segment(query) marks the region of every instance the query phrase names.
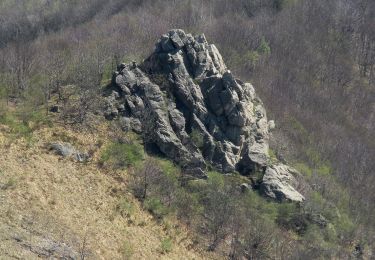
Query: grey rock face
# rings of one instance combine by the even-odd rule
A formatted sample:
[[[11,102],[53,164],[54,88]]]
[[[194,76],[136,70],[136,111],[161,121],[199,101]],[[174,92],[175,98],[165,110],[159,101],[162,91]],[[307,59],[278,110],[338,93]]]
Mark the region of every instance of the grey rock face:
[[[181,30],[173,30],[161,36],[155,47],[155,51],[140,66],[121,64],[114,74],[110,88],[112,92],[108,95],[105,114],[107,118],[121,118],[125,130],[132,130],[143,133],[145,142],[155,145],[167,157],[177,162],[189,172],[202,172],[208,164],[223,172],[231,172],[237,170],[244,174],[248,174],[252,171],[265,167],[268,159],[268,122],[265,110],[261,101],[256,95],[252,85],[235,79],[233,75],[227,68],[220,53],[214,45],[208,43],[204,35],[193,36]]]
[[[142,132],[145,142],[157,147],[162,154],[180,164],[186,172],[202,176],[207,165],[225,173],[238,171],[242,174],[247,175],[257,170],[263,169],[267,166],[268,156],[269,125],[263,104],[257,96],[253,87],[250,83],[244,83],[236,79],[226,66],[216,46],[208,43],[204,35],[193,36],[181,30],[172,30],[160,38],[155,47],[154,52],[139,66],[121,64],[114,74],[110,88],[113,92],[108,96],[105,116],[110,119],[118,117],[123,121],[124,129]]]
[[[107,89],[109,93],[106,98],[105,116],[109,119],[119,118],[124,131],[131,130],[141,134],[146,144],[157,148],[158,152],[178,163],[186,173],[198,177],[203,177],[207,164],[224,173],[238,171],[245,176],[256,171],[265,171],[262,187],[265,195],[278,200],[301,201],[305,198],[293,188],[293,171],[285,165],[267,166],[269,159],[268,152],[269,130],[275,126],[273,121],[268,122],[266,112],[262,102],[256,94],[253,86],[236,79],[226,66],[221,55],[215,45],[208,43],[204,35],[193,36],[181,30],[172,30],[159,39],[152,54],[141,64],[121,64],[113,76],[111,85]]]
[[[190,171],[205,170],[206,165],[211,165],[218,170],[225,172],[232,172],[237,170],[244,174],[248,174],[258,168],[266,165],[268,154],[268,128],[266,114],[261,101],[257,97],[251,84],[238,81],[226,67],[221,55],[215,46],[208,43],[204,35],[193,36],[181,30],[173,30],[162,36],[156,45],[155,50],[139,67],[121,64],[113,77],[112,84],[113,91],[107,98],[107,104],[105,114],[108,119],[119,117],[125,130],[142,131],[146,142],[155,144],[162,153],[175,161]]]
[[[276,165],[268,166],[265,173],[263,177],[263,181],[261,185],[261,192],[265,195],[271,198],[275,199],[279,201],[292,201],[301,202],[305,200],[305,199],[294,187],[298,184],[294,176],[300,174],[296,170],[288,166],[281,164]]]

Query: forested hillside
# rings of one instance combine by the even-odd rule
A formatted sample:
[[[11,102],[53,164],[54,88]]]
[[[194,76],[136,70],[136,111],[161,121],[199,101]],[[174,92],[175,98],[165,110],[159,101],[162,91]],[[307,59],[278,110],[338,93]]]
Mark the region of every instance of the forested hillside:
[[[375,239],[374,200],[375,174],[375,2],[371,0],[171,0],[5,0],[0,2],[0,124],[5,125],[12,142],[23,136],[30,144],[34,131],[57,124],[76,131],[93,131],[94,119],[103,105],[103,91],[111,82],[113,73],[121,63],[142,62],[153,52],[155,44],[161,35],[177,27],[194,34],[204,33],[209,42],[216,45],[228,67],[236,77],[252,83],[259,97],[263,100],[269,119],[275,119],[276,127],[271,134],[269,152],[272,157],[297,169],[308,184],[300,190],[305,190],[306,206],[302,209],[322,217],[333,226],[321,228],[316,223],[301,231],[296,220],[302,214],[299,206],[276,204],[257,197],[242,201],[231,189],[239,180],[223,180],[213,172],[210,182],[172,191],[196,201],[196,216],[183,218],[184,223],[199,234],[200,227],[195,222],[204,223],[205,219],[216,219],[211,213],[224,214],[211,198],[217,196],[227,203],[240,208],[247,203],[252,203],[255,213],[245,225],[254,227],[263,216],[277,226],[277,233],[267,229],[268,221],[260,224],[266,234],[252,230],[251,235],[240,233],[241,226],[227,224],[233,233],[238,232],[238,240],[245,241],[260,249],[237,248],[220,229],[206,231],[202,244],[224,257],[256,259],[261,258],[328,258],[371,257]],[[132,148],[124,148],[121,143],[109,147],[96,162],[103,167],[107,164],[118,164],[116,154],[133,154]],[[149,199],[144,207],[155,214],[155,207],[162,207],[155,215],[164,215],[163,207]],[[187,205],[176,205],[162,197],[161,201],[184,216],[186,212],[178,212]],[[146,168],[164,168],[152,160],[144,162]],[[281,244],[263,242],[271,237],[277,237]],[[131,164],[124,163],[115,169],[133,168]],[[207,188],[207,194],[200,194],[199,187]],[[154,187],[159,197],[160,182]],[[299,241],[299,246],[291,246],[292,242]],[[139,198],[143,206],[146,197]],[[213,207],[205,208],[205,201]],[[255,234],[259,234],[259,242],[254,238]],[[243,217],[250,213],[242,210]],[[240,201],[234,204],[233,197]]]

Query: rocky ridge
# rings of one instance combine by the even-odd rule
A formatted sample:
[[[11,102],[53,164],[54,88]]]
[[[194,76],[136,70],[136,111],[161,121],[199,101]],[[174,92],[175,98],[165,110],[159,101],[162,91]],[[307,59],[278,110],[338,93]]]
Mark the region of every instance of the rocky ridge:
[[[181,30],[172,30],[160,38],[153,53],[141,64],[121,64],[113,76],[106,102],[105,116],[109,119],[119,118],[125,130],[132,130],[143,135],[146,144],[161,154],[173,160],[181,166],[185,173],[204,178],[208,166],[224,173],[239,172],[243,175],[250,175],[258,171],[265,173],[261,187],[265,195],[280,200],[303,201],[304,197],[292,187],[295,171],[286,166],[280,164],[276,166],[270,165],[268,152],[269,144],[269,129],[275,125],[273,121],[268,121],[263,103],[256,94],[253,86],[238,79],[228,70],[216,46],[208,43],[204,35],[193,36]]]

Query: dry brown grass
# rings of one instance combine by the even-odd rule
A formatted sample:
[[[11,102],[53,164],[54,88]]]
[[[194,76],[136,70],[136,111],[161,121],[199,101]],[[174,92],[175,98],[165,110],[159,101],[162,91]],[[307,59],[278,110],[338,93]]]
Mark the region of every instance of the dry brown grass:
[[[73,255],[80,259],[80,254],[85,253],[87,259],[209,259],[218,258],[192,246],[192,241],[186,229],[178,225],[172,220],[167,220],[168,224],[156,222],[151,215],[141,209],[140,205],[127,190],[126,172],[112,172],[98,167],[97,160],[101,148],[108,139],[109,126],[103,123],[94,134],[86,131],[73,131],[62,127],[44,128],[34,133],[33,145],[26,145],[21,139],[9,145],[5,130],[0,132],[0,259],[29,259],[46,258],[50,252],[54,258],[63,255]],[[78,148],[92,152],[94,156],[92,161],[84,164],[77,163],[69,159],[59,157],[46,149],[46,145],[51,141],[64,140],[70,140]],[[116,208],[120,201],[125,199],[134,208],[129,216],[123,216]],[[169,237],[173,240],[173,246],[171,252],[163,254],[161,247],[161,241]]]

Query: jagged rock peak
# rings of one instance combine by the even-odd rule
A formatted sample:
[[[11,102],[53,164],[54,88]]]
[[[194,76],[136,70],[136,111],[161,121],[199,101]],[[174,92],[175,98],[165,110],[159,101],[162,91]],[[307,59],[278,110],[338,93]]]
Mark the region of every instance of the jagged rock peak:
[[[208,43],[204,35],[193,36],[177,29],[162,35],[156,45],[154,52],[141,64],[121,64],[114,74],[110,88],[112,92],[107,98],[107,106],[105,114],[108,119],[119,118],[125,130],[132,130],[142,134],[146,144],[154,150],[181,165],[185,172],[197,176],[203,176],[205,171],[208,166],[225,173],[237,171],[244,175],[248,175],[258,170],[265,171],[268,161],[269,126],[274,123],[269,124],[263,104],[256,94],[252,85],[236,79],[226,66],[221,55],[215,45]]]
[[[214,44],[208,44],[208,43],[204,34],[193,36],[191,34],[187,34],[182,30],[176,29],[178,30],[172,30],[167,34],[162,35],[155,47],[155,54],[164,54],[161,61],[162,63],[160,68],[166,65],[166,61],[178,63],[179,62],[184,62],[187,70],[193,78],[202,78],[216,74],[222,74],[227,70],[221,55]],[[173,60],[175,53],[180,53],[185,60]]]

